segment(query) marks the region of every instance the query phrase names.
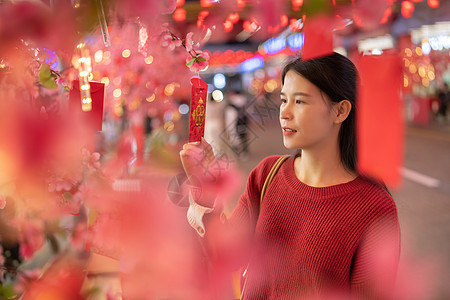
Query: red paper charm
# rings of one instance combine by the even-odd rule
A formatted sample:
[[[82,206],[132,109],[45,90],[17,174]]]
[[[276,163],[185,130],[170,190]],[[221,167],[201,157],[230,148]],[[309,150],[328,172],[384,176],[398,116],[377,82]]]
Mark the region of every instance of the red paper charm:
[[[208,86],[204,81],[199,78],[191,78],[192,89],[190,111],[190,119],[189,138],[189,142],[199,142],[204,135],[205,119],[206,108],[207,94],[207,90]]]
[[[92,101],[92,110],[88,111],[82,111],[80,99],[80,86],[78,80],[74,80],[72,88],[70,92],[69,111],[73,114],[77,115],[86,121],[86,125],[94,131],[101,131],[102,129],[103,110],[104,102],[104,96],[105,84],[97,82],[90,82],[90,90]]]
[[[325,16],[314,16],[313,18],[309,18],[305,21],[303,30],[304,34],[304,44],[302,58],[304,61],[315,58],[328,55],[333,53],[333,32],[334,22],[332,18]]]

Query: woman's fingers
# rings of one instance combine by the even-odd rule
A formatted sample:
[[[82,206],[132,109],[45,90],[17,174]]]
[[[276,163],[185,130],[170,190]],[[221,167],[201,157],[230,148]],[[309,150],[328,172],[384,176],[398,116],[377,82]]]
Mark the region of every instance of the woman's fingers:
[[[212,146],[208,143],[206,141],[204,138],[202,138],[201,143],[201,145],[205,152],[206,156],[206,158],[208,161],[209,162],[213,161],[215,158]]]
[[[195,175],[195,173],[204,172],[204,169],[208,167],[215,159],[212,147],[203,138],[201,142],[183,144],[183,148],[180,152],[180,156],[183,167],[188,176]]]

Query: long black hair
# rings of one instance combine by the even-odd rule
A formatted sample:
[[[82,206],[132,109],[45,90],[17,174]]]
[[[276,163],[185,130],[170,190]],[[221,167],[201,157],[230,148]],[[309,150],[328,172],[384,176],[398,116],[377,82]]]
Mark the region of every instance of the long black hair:
[[[351,103],[352,107],[348,116],[341,126],[339,134],[339,145],[341,161],[348,170],[356,172],[357,164],[356,135],[355,119],[357,88],[358,73],[356,67],[349,59],[339,53],[334,53],[330,55],[304,61],[298,58],[288,63],[284,68],[282,74],[282,81],[283,85],[286,74],[289,70],[293,70],[308,80],[319,88],[322,92],[326,93],[331,101],[337,103],[343,100],[347,100]]]

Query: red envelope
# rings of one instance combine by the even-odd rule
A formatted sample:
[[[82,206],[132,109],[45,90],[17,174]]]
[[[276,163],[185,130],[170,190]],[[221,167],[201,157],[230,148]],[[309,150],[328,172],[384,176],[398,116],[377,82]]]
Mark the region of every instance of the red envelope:
[[[204,81],[199,78],[191,78],[192,90],[191,96],[190,115],[189,141],[190,142],[197,142],[202,140],[200,139],[204,136],[205,118],[206,109],[207,93],[208,85]]]
[[[87,112],[82,111],[81,106],[81,99],[79,81],[74,79],[70,93],[69,102],[69,112],[74,115],[77,119],[81,119],[84,123],[84,125],[88,126],[93,131],[101,131],[102,129],[103,112],[105,84],[97,82],[90,82],[90,88],[92,103],[92,110]]]
[[[307,60],[328,55],[333,53],[333,32],[334,24],[333,20],[329,17],[323,16],[316,16],[311,18],[307,18],[305,21],[303,30],[304,34],[304,44],[302,56],[302,60]]]
[[[361,85],[357,105],[357,129],[358,151],[359,170],[382,181],[387,185],[395,187],[399,185],[401,178],[400,169],[403,157],[404,122],[402,115],[402,103],[400,92],[403,82],[401,58],[396,54],[384,54],[380,56],[362,56],[359,60],[360,81]]]

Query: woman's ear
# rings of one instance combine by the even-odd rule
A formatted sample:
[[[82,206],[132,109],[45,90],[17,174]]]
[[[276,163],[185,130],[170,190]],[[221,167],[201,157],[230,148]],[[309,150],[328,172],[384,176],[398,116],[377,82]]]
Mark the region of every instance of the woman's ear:
[[[349,115],[352,108],[352,104],[347,100],[343,100],[335,104],[335,109],[336,117],[334,121],[335,124],[339,124],[345,121],[348,116]]]

